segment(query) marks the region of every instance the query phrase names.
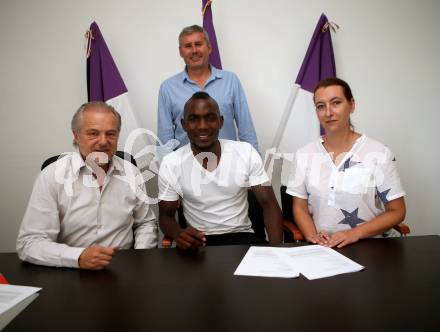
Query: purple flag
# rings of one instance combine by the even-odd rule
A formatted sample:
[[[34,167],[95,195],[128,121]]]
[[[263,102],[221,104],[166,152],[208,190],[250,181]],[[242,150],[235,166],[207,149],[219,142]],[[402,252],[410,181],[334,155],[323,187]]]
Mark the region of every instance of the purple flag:
[[[202,0],[203,27],[207,32],[211,43],[212,51],[209,57],[210,64],[219,69],[222,69],[221,61],[218,46],[214,27],[213,22],[211,6],[212,0]]]
[[[299,72],[295,83],[285,109],[283,113],[273,142],[273,146],[278,152],[285,153],[293,153],[299,148],[312,141],[317,139],[322,132],[320,128],[313,101],[313,91],[318,82],[326,78],[336,76],[335,62],[330,31],[332,27],[326,16],[322,14],[315,29]],[[286,185],[287,181],[284,175],[288,173],[284,171],[284,165],[283,163],[282,183]],[[286,165],[287,170],[290,166]]]
[[[119,136],[118,149],[134,154],[138,148],[131,144],[125,145],[129,136],[135,129],[139,128],[138,122],[133,112],[129,101],[127,88],[107,46],[99,28],[95,21],[90,26],[90,30],[88,34],[89,41],[88,46],[87,73],[87,89],[89,101],[103,101],[112,106],[120,113],[122,121],[121,131]]]
[[[330,27],[327,17],[323,14],[322,14],[315,29],[300,70],[297,77],[296,82],[303,89],[312,92],[317,84],[323,79],[336,76],[335,62],[331,38]]]
[[[106,101],[124,93],[128,91],[113,59],[97,24],[93,22],[90,27],[92,38],[90,44],[90,55],[87,60],[87,77],[88,99],[90,101]]]

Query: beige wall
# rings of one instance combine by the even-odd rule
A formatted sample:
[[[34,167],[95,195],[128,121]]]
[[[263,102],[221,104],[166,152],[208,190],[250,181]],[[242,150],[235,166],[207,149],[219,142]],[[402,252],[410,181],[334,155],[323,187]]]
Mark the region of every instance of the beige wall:
[[[353,120],[358,130],[389,145],[397,156],[401,174],[407,193],[407,221],[414,234],[440,234],[439,211],[438,163],[439,120],[437,80],[440,76],[440,20],[440,2],[435,0],[318,1],[280,0],[265,1],[243,0],[216,0],[214,4],[214,19],[224,68],[236,72],[240,78],[247,94],[262,149],[269,147],[317,20],[322,12],[342,27],[333,37],[338,75],[351,82],[357,101],[357,110]],[[0,251],[14,251],[16,236],[39,165],[46,157],[71,149],[69,123],[72,113],[86,98],[85,58],[83,48],[83,34],[93,20],[97,21],[129,90],[132,104],[144,127],[156,131],[157,92],[161,81],[183,67],[177,52],[177,35],[183,26],[201,22],[199,0],[163,1],[158,0],[140,1],[66,1],[44,0],[34,1],[0,0],[0,88],[1,104],[0,229]]]

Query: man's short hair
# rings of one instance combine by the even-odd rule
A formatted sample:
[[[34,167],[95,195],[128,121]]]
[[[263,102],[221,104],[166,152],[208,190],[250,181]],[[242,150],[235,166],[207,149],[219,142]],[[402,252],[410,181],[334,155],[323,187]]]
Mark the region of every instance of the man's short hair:
[[[214,106],[220,118],[220,112],[218,104],[214,98],[213,98],[207,93],[203,91],[199,91],[199,92],[194,93],[187,101],[184,106],[184,110],[183,117],[184,119],[190,107],[196,100],[205,100],[210,101]]]
[[[90,108],[95,108],[106,111],[113,114],[117,120],[117,124],[118,132],[120,132],[121,128],[121,117],[119,113],[110,105],[104,102],[100,101],[93,101],[82,104],[79,108],[75,113],[71,121],[71,128],[74,133],[79,132],[83,115],[83,112]]]
[[[179,35],[178,39],[179,43],[179,46],[181,46],[181,39],[183,36],[188,35],[195,33],[203,33],[204,35],[205,41],[207,42],[208,46],[211,46],[210,40],[207,31],[200,26],[198,25],[191,25],[193,26],[188,26],[182,29],[182,30]]]

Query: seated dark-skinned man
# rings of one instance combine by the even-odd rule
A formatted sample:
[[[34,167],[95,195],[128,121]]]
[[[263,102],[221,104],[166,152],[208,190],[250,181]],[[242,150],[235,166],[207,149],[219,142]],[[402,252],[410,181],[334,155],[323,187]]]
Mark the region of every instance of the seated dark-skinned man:
[[[205,92],[197,92],[185,103],[182,125],[188,136],[190,143],[164,157],[159,172],[159,215],[159,220],[162,231],[176,242],[177,247],[183,249],[196,248],[204,245],[259,244],[266,242],[255,235],[251,227],[251,222],[248,217],[248,203],[247,199],[248,189],[252,189],[263,210],[264,222],[270,244],[279,244],[282,240],[281,212],[259,154],[249,143],[218,139],[219,131],[223,124],[223,118],[220,114],[218,103]],[[183,213],[188,224],[188,228],[181,228],[175,220],[175,212],[181,202],[183,209]]]

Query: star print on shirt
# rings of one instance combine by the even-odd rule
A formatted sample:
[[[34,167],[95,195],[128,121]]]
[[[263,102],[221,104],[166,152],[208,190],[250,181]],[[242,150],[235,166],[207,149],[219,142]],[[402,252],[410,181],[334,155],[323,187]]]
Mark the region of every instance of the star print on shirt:
[[[376,193],[380,200],[385,204],[389,202],[388,198],[387,200],[387,195],[391,189],[392,188],[385,190],[382,192],[381,192],[377,189],[376,188]]]
[[[366,221],[358,217],[358,208],[356,208],[353,212],[349,212],[345,210],[341,209],[341,211],[344,215],[345,218],[337,224],[347,224],[352,228],[356,227],[359,224],[364,222]]]
[[[358,164],[360,164],[360,162],[352,161],[351,162],[351,157],[347,159],[344,163],[341,171],[344,172],[345,170]]]

